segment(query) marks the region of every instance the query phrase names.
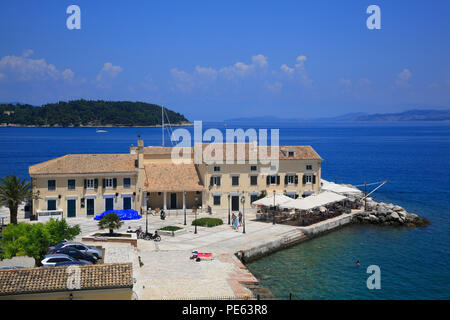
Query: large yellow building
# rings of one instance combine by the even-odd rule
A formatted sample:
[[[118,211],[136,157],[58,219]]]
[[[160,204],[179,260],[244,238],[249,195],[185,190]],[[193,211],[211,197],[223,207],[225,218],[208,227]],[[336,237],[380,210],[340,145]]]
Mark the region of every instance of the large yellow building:
[[[162,208],[169,210],[197,207],[201,211],[219,212],[228,210],[239,211],[242,207],[251,208],[251,202],[264,194],[281,193],[294,197],[304,196],[320,192],[321,166],[322,159],[311,146],[278,146],[274,154],[270,149],[250,143],[198,144],[191,148],[178,149],[169,147],[144,147],[143,140],[138,140],[138,145],[130,147],[129,154],[88,154],[68,155],[31,166],[28,171],[32,179],[33,191],[39,196],[39,200],[33,200],[33,214],[42,219],[57,215],[66,217],[91,216],[111,209],[134,209],[138,211],[150,208]],[[174,160],[175,156],[184,153],[183,163]],[[266,151],[269,155],[261,161]],[[266,173],[270,166],[273,172]]]

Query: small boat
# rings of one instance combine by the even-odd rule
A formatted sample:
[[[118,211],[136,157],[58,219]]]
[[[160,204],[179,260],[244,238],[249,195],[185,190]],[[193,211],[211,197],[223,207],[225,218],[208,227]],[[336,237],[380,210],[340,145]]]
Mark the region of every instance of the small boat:
[[[109,131],[102,129],[98,129],[97,128],[96,133],[105,133]]]

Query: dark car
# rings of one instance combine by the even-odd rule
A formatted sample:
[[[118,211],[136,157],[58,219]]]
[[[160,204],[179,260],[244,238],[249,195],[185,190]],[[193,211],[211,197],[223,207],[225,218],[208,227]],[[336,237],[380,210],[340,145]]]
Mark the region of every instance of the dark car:
[[[60,262],[55,264],[54,266],[61,266],[78,265],[88,265],[88,263],[84,261],[68,261],[66,262]]]
[[[65,254],[74,258],[78,260],[85,260],[93,263],[93,264],[97,262],[97,258],[95,256],[82,252],[79,250],[71,247],[67,248],[63,248],[57,249],[52,251],[51,254]]]
[[[53,246],[51,246],[49,247],[49,251],[47,252],[51,253],[55,250],[60,249],[67,241],[68,240],[64,240],[62,241],[57,244]]]

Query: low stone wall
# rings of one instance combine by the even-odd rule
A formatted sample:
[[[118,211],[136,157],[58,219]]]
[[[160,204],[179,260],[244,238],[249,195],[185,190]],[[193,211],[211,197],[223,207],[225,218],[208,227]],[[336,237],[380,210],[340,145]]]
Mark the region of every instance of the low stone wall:
[[[135,247],[137,247],[137,237],[135,233],[126,233],[132,236],[128,238],[116,237],[101,237],[90,235],[92,236],[86,236],[82,237],[81,241],[98,242],[107,242],[124,243],[128,243]]]
[[[174,231],[162,230],[157,230],[159,235],[175,236],[181,234],[188,232],[187,229],[183,229],[185,228],[178,230]]]

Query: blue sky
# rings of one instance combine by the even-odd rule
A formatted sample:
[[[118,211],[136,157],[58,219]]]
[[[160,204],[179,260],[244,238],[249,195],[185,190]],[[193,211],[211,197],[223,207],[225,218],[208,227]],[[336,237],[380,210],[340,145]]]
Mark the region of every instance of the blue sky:
[[[225,1],[153,1],[145,0],[123,1],[86,0],[30,1],[17,0],[0,2],[0,102],[16,101],[37,104],[80,98],[91,99],[143,101],[161,104],[184,114],[191,120],[220,120],[228,118],[271,115],[282,118],[304,118],[339,115],[350,112],[396,112],[414,108],[450,108],[450,38],[449,1]],[[66,26],[66,9],[71,3],[81,7],[81,30],[68,30]],[[366,26],[366,8],[373,3],[381,8],[381,30],[369,30]]]

